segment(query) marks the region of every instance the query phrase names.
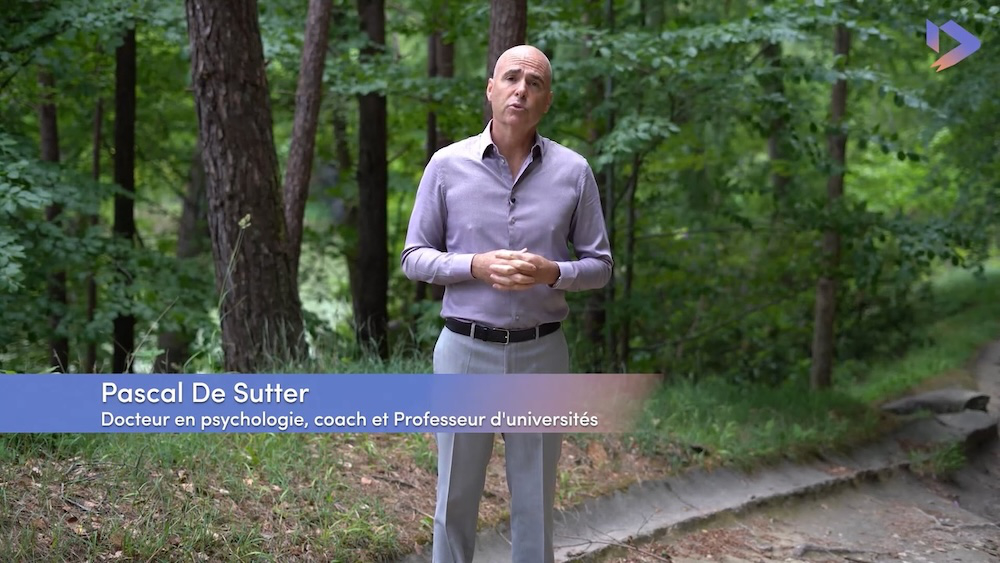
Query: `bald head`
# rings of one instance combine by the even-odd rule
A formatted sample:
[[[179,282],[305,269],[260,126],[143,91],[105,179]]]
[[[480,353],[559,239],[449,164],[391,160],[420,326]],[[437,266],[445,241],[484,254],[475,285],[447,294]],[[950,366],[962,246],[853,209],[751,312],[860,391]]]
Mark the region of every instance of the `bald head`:
[[[547,86],[551,87],[552,73],[551,64],[548,58],[542,51],[535,47],[530,45],[519,45],[506,50],[498,59],[493,71],[493,78],[498,79],[501,73],[505,70],[512,64],[517,64],[523,62],[528,62],[533,66],[540,68],[544,71],[544,80]]]
[[[547,57],[537,48],[525,45],[520,45],[507,50],[498,58],[493,75],[487,82],[486,96],[492,107],[492,131],[494,137],[507,135],[530,140],[543,115],[548,111],[552,101],[551,78],[551,66]]]

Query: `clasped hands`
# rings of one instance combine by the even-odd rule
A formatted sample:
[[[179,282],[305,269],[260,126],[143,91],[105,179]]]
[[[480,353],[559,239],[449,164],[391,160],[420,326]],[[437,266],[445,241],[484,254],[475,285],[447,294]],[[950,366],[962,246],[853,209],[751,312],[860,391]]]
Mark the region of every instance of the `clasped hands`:
[[[542,256],[527,252],[526,248],[519,251],[502,249],[474,255],[472,262],[472,273],[474,278],[490,283],[494,289],[515,291],[528,289],[537,284],[553,285],[559,277],[560,273],[558,265],[554,262]]]

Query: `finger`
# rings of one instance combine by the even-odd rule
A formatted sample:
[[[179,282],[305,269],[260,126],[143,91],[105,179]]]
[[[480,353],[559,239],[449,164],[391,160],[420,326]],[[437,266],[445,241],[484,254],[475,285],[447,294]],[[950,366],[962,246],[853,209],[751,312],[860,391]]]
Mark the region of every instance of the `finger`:
[[[491,274],[489,278],[493,281],[495,285],[500,285],[505,287],[515,285],[515,283],[511,277],[495,274]]]
[[[496,253],[496,257],[503,260],[519,260],[526,261],[530,254],[526,254],[520,251],[507,250]]]
[[[517,260],[506,263],[498,263],[490,265],[489,269],[492,273],[496,273],[501,275],[508,276],[518,273],[522,273],[528,275],[534,274],[539,269],[535,265],[529,262],[521,261]]]
[[[507,286],[522,285],[530,286],[536,283],[535,278],[521,274],[514,274],[510,276],[503,276],[496,274],[491,274],[491,279],[493,282]]]
[[[513,281],[518,284],[527,285],[531,285],[536,283],[536,279],[532,276],[521,273],[518,273],[510,276]]]
[[[516,271],[527,274],[530,274],[536,272],[538,268],[534,263],[521,259],[515,259],[510,261],[510,266],[516,269]]]
[[[501,250],[495,252],[494,255],[497,259],[510,260],[519,254],[519,252],[511,250]]]
[[[509,276],[514,274],[518,272],[518,270],[515,266],[511,265],[503,264],[492,264],[489,268],[491,272],[505,276]]]

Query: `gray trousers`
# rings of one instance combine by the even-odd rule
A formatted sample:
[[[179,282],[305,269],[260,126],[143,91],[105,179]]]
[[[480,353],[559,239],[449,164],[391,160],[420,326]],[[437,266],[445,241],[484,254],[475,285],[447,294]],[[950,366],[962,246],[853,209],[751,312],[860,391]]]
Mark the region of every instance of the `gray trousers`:
[[[553,563],[553,509],[558,462],[561,452],[561,433],[506,433],[505,438],[506,475],[511,496],[512,559],[514,563]],[[433,563],[471,563],[474,553],[480,500],[484,489],[487,465],[492,454],[494,433],[438,433],[438,482],[433,538]],[[487,342],[456,334],[445,328],[441,333],[434,349],[434,373],[567,373],[569,368],[568,346],[561,330],[536,340],[506,345]]]

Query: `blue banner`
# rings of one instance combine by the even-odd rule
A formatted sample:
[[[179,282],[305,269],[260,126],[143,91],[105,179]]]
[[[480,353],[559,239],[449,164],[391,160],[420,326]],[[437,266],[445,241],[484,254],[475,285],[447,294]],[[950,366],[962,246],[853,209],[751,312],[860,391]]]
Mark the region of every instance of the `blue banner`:
[[[92,374],[40,374],[36,375],[0,375],[0,432],[479,432],[613,432],[626,430],[655,384],[656,376],[629,374],[205,374],[108,375]]]

